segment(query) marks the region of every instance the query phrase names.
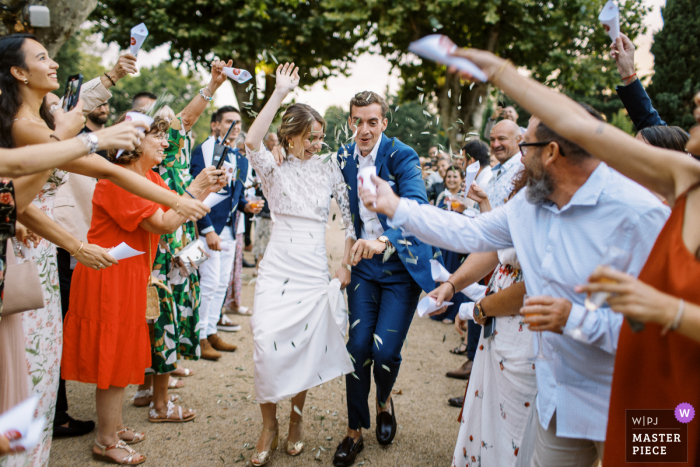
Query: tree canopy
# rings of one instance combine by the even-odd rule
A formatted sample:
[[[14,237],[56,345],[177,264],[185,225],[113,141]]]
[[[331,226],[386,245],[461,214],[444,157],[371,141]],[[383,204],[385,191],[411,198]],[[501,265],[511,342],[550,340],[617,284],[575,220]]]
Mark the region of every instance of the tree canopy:
[[[118,2],[101,1],[89,19],[97,21],[97,29],[104,34],[104,41],[116,42],[123,47],[127,45],[131,28],[141,22],[146,23],[150,34],[143,47],[147,49],[166,43],[170,44],[170,53],[173,61],[207,65],[216,56],[223,59],[233,59],[235,66],[252,72],[265,71],[264,83],[253,79],[253,86],[234,85],[236,97],[243,107],[242,117],[247,128],[274,90],[274,71],[279,63],[294,61],[301,69],[301,86],[307,86],[334,75],[347,73],[347,64],[363,49],[355,46],[360,38],[351,30],[341,34],[336,27],[343,18],[329,18],[323,0],[257,0],[253,1],[233,0],[206,0],[174,2],[170,0],[122,0]]]
[[[700,3],[694,0],[667,0],[666,6],[661,8],[665,27],[655,35],[651,50],[655,57],[655,73],[648,91],[654,105],[661,117],[670,125],[677,125],[687,130],[694,125],[692,98],[694,94],[700,90],[700,38],[697,34],[700,30]]]

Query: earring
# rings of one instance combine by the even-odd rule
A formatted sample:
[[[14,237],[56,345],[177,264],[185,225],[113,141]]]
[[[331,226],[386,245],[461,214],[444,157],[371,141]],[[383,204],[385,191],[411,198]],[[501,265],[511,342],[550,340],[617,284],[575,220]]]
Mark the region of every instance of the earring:
[[[24,84],[26,85],[30,84],[29,83],[28,79],[24,79]]]
[[[289,144],[289,148],[292,149],[294,148],[293,143],[290,142]]]

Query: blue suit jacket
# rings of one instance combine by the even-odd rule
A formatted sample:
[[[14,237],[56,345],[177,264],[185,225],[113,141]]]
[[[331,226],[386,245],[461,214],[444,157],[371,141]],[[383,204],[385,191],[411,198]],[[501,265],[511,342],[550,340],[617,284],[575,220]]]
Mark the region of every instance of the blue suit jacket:
[[[650,99],[640,81],[638,79],[626,86],[616,86],[617,93],[635,126],[637,131],[650,126],[665,126],[667,125],[660,117],[658,113],[653,107]]]
[[[236,149],[228,149],[227,158],[229,163],[232,157],[236,157],[237,166],[232,183],[225,187],[228,198],[213,207],[210,213],[206,215],[197,222],[197,226],[200,232],[209,227],[213,227],[216,233],[220,234],[224,227],[228,224],[231,228],[234,239],[236,231],[236,222],[233,212],[237,209],[243,213],[246,203],[244,185],[248,171],[248,160]],[[212,142],[213,138],[211,138],[204,143],[193,150],[192,155],[190,173],[195,178],[203,169],[211,164],[211,154],[205,159],[202,147],[213,147]]]
[[[428,204],[427,197],[418,155],[413,149],[394,138],[389,138],[383,133],[375,162],[378,176],[389,183],[397,195],[415,200],[422,204]],[[429,260],[435,257],[442,263],[438,249],[422,242],[413,236],[405,236],[400,230],[387,226],[387,216],[378,213],[377,217],[385,231],[384,234],[396,249],[396,253],[417,284],[425,291],[432,291],[436,286],[432,278]],[[350,208],[357,237],[360,238],[362,222],[360,216],[357,174],[359,163],[354,156],[355,143],[347,147],[347,153],[342,147],[337,155],[345,161],[342,171],[345,181],[349,187],[349,196]]]

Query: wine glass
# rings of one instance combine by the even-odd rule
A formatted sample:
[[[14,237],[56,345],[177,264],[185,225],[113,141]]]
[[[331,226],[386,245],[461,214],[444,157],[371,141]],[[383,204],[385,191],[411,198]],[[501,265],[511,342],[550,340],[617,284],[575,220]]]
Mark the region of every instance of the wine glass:
[[[538,350],[536,356],[532,357],[528,361],[534,362],[539,361],[547,361],[552,360],[546,356],[543,351],[542,341],[543,337],[543,332],[538,330],[537,334]],[[527,313],[523,315],[526,317],[537,316],[541,316],[541,313]],[[530,296],[527,294],[525,294],[523,298],[523,306],[526,306],[526,302]]]
[[[604,304],[610,295],[606,292],[596,292],[587,294],[584,303],[585,312],[582,318],[574,330],[570,334],[571,337],[580,341],[584,341],[585,337],[583,333],[583,324],[589,312],[594,312]],[[612,246],[607,248],[598,266],[607,266],[620,271],[626,271],[631,260],[631,256],[628,252],[616,247]],[[616,281],[606,278],[599,278],[594,282],[616,283]]]
[[[251,208],[253,209],[257,209],[262,201],[262,198],[256,195],[251,195],[246,198],[249,203],[251,204]],[[253,221],[257,221],[257,215],[256,217],[255,213],[251,219]]]

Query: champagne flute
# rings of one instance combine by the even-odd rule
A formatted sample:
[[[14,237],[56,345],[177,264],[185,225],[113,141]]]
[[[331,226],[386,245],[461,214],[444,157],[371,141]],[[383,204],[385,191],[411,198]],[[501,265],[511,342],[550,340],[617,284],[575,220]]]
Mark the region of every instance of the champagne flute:
[[[547,361],[552,360],[546,356],[543,351],[542,338],[543,340],[543,332],[538,330],[537,334],[538,350],[536,355],[527,360],[532,362],[543,361]],[[527,317],[538,316],[542,315],[539,313],[527,313],[523,315]],[[523,297],[523,306],[526,306],[526,302],[529,298],[529,294],[525,294]]]
[[[585,337],[583,333],[583,324],[589,312],[594,312],[604,304],[609,297],[609,293],[605,292],[588,293],[584,301],[584,306],[585,310],[582,318],[576,327],[571,333],[570,336],[575,339],[580,341],[584,341]],[[628,252],[616,247],[612,246],[607,248],[598,266],[607,266],[622,272],[626,271],[629,266],[631,260],[631,256]],[[612,283],[616,283],[616,281],[606,278],[595,279],[595,282]]]

